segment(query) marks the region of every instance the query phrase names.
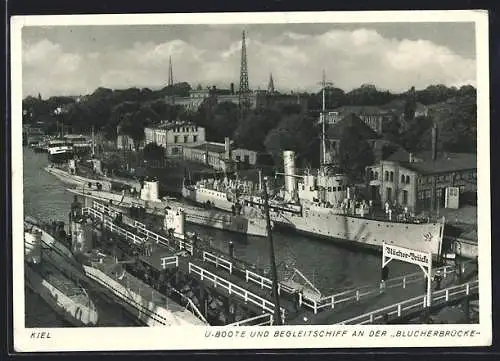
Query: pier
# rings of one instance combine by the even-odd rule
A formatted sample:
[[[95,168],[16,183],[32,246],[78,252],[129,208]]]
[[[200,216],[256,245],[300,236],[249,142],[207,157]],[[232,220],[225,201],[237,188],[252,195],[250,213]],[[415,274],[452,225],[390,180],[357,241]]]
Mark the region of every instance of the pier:
[[[272,297],[272,280],[254,266],[238,260],[211,247],[202,240],[190,240],[150,229],[144,224],[98,202],[94,201],[91,206],[83,207],[83,213],[101,225],[103,229],[124,242],[141,250],[138,257],[142,262],[158,272],[167,272],[168,277],[177,279],[177,285],[186,292],[185,297],[196,299],[197,306],[206,318],[210,302],[220,309],[222,313],[230,315],[223,324],[236,326],[273,324],[274,301]],[[432,313],[444,307],[462,302],[466,303],[478,297],[477,263],[470,261],[432,269],[432,280],[437,275],[442,278],[439,289],[434,283],[429,306],[425,276],[421,271],[386,280],[383,289],[379,284],[356,287],[328,295],[323,295],[297,269],[289,279],[280,281],[278,287],[281,309],[281,324],[295,325],[336,324],[366,324],[395,323],[421,316],[427,317]]]

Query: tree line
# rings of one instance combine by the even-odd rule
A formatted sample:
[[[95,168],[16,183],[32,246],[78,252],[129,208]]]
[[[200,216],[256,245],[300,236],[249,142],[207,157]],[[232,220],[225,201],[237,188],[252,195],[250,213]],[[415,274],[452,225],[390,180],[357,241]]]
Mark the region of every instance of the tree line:
[[[90,133],[91,128],[102,133],[110,140],[115,140],[119,132],[131,136],[137,143],[144,138],[144,127],[158,124],[163,120],[189,120],[206,128],[207,140],[223,142],[224,137],[231,137],[237,146],[271,154],[278,162],[283,149],[294,150],[299,157],[299,166],[317,166],[319,161],[320,131],[317,121],[322,104],[322,92],[298,94],[306,99],[308,105],[306,110],[296,105],[278,104],[248,111],[242,115],[238,106],[229,102],[218,103],[209,97],[196,109],[188,110],[169,101],[170,97],[187,97],[191,88],[188,83],[180,83],[158,90],[133,88],[122,90],[116,90],[100,87],[91,94],[77,98],[72,97],[56,96],[46,99],[30,96],[23,100],[23,123],[44,122],[48,132],[55,132],[62,123],[76,133]],[[410,89],[402,93],[392,93],[367,84],[347,92],[333,86],[326,89],[326,108],[331,109],[346,105],[362,105],[383,106],[392,101],[402,101],[404,115],[387,125],[385,137],[410,151],[430,149],[430,128],[435,121],[440,129],[440,149],[447,151],[476,151],[476,90],[473,86],[453,87],[433,85],[421,90]],[[417,102],[430,107],[429,116],[415,117]],[[366,149],[356,134],[349,134],[353,141],[350,148]],[[363,157],[351,153],[344,156],[354,162],[361,162]],[[62,109],[61,115],[57,112],[58,107]]]

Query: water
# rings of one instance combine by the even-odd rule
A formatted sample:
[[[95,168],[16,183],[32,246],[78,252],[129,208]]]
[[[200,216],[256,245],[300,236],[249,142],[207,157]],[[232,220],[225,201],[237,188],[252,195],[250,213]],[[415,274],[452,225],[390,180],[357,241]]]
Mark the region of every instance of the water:
[[[294,267],[298,269],[326,295],[334,293],[350,287],[378,283],[380,279],[381,256],[361,249],[347,249],[330,242],[292,233],[273,232],[278,273],[282,278],[291,273]],[[69,209],[73,196],[66,190],[67,186],[43,170],[47,163],[47,155],[33,152],[25,147],[24,156],[24,203],[25,213],[41,220],[48,221],[55,219],[67,222]],[[269,265],[269,247],[267,238],[246,236],[188,224],[185,229],[197,232],[204,239],[212,238],[211,245],[227,253],[229,240],[233,241],[236,257],[265,268]],[[57,327],[63,322],[39,297],[28,290],[26,294],[26,308],[27,326],[41,324]],[[120,307],[97,298],[97,303],[100,313],[100,322],[102,326],[124,326],[133,325],[133,321],[126,315]],[[420,271],[417,266],[394,261],[391,263],[390,278],[405,273]]]

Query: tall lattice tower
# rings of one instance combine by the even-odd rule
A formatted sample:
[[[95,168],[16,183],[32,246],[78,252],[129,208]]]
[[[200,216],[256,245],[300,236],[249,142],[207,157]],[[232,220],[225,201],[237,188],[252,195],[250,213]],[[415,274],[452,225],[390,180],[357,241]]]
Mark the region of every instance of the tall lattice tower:
[[[245,31],[243,31],[242,34],[241,62],[240,71],[240,76],[239,99],[239,106],[242,111],[249,107],[250,101],[250,92],[248,80],[247,55],[246,50]]]
[[[168,82],[168,86],[173,86],[174,84],[173,76],[172,61],[170,56],[169,59],[169,71]]]

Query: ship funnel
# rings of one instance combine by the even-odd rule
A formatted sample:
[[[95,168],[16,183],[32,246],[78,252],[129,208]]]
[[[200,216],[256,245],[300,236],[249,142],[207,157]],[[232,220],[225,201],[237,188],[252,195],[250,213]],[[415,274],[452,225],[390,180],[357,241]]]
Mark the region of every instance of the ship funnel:
[[[296,192],[296,185],[297,187],[295,176],[296,171],[295,164],[295,152],[291,151],[284,151],[283,154],[284,162],[285,184],[285,188],[286,196],[287,200],[292,200]]]
[[[165,211],[164,226],[164,231],[172,230],[175,237],[182,239],[186,238],[185,237],[185,232],[184,228],[185,222],[185,212],[181,209],[168,209],[168,207]]]
[[[77,220],[73,220],[70,225],[71,229],[71,248],[73,253],[76,254],[80,253],[81,254],[89,252],[93,249],[93,243],[92,230],[89,226],[84,224],[82,218]]]

